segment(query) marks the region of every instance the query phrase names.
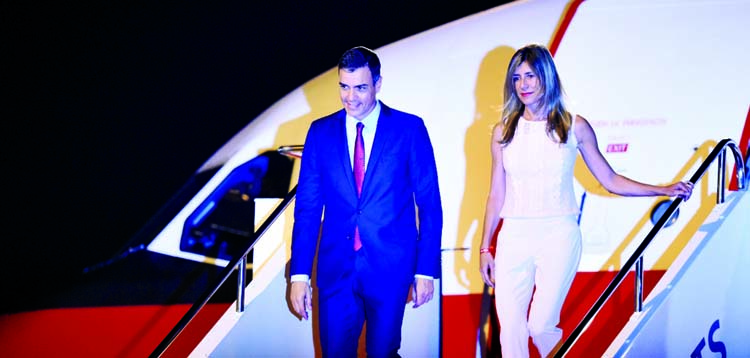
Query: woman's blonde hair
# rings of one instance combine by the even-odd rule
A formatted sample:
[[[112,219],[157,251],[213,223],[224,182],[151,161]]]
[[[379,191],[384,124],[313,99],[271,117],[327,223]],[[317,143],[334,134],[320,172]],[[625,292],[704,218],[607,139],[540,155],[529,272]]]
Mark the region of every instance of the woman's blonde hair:
[[[542,91],[541,102],[541,108],[547,119],[547,133],[561,143],[567,143],[568,134],[572,121],[572,116],[567,110],[563,102],[563,89],[552,56],[545,46],[537,44],[529,44],[517,50],[509,62],[504,88],[504,102],[501,119],[503,130],[500,143],[507,144],[512,141],[520,119],[524,111],[525,107],[516,93],[513,75],[515,71],[525,61],[539,79]]]

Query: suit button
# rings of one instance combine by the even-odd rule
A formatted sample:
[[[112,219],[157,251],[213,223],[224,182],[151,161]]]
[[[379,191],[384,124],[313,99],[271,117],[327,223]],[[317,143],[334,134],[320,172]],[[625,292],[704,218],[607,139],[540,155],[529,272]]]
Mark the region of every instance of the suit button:
[[[358,213],[360,216],[362,214],[362,210],[359,210]]]
[[[351,236],[349,235],[347,235],[346,239],[349,240],[351,240]]]

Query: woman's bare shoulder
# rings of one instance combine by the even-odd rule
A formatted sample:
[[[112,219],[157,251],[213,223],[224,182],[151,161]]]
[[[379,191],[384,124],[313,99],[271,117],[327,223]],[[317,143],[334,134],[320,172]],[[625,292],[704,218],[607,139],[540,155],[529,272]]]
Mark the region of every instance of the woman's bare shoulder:
[[[502,137],[504,126],[503,122],[499,121],[493,125],[492,132],[492,137],[494,140],[498,140]]]

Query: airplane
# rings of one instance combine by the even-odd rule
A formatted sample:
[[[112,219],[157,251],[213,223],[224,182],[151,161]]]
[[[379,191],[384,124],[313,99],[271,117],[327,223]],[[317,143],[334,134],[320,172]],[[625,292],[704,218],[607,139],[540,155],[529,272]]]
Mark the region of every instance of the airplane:
[[[692,200],[679,203],[666,198],[625,198],[606,193],[578,158],[575,170],[575,189],[578,200],[584,251],[579,270],[563,309],[560,326],[568,334],[574,330],[646,236],[659,224],[660,229],[639,262],[645,282],[634,289],[632,279],[611,295],[614,303],[603,306],[569,355],[618,356],[655,347],[640,332],[649,332],[664,352],[713,352],[721,349],[750,356],[744,323],[750,316],[744,304],[750,292],[738,283],[750,276],[747,221],[748,206],[741,173],[746,173],[750,127],[750,105],[744,85],[750,81],[750,70],[742,61],[749,56],[749,1],[555,1],[533,0],[512,2],[456,20],[375,49],[384,64],[380,100],[423,117],[435,148],[444,212],[440,297],[418,310],[406,310],[402,350],[405,356],[483,356],[497,352],[497,324],[491,308],[491,294],[478,275],[478,251],[490,170],[489,132],[498,119],[507,62],[516,49],[530,42],[548,45],[560,72],[569,107],[589,120],[598,135],[600,148],[616,171],[643,182],[662,183],[691,179],[710,157],[718,144],[727,145],[731,165],[717,170],[728,175],[700,174]],[[108,283],[116,298],[107,300],[109,305],[19,313],[0,319],[3,350],[19,355],[26,350],[46,355],[54,348],[30,347],[41,327],[56,334],[55,349],[80,355],[143,356],[162,348],[161,356],[224,356],[228,355],[317,356],[314,322],[298,322],[285,303],[285,271],[290,252],[293,197],[306,131],[312,121],[341,108],[332,92],[338,82],[334,67],[299,86],[251,121],[204,163],[176,205],[144,232],[154,235],[117,264],[91,273],[90,302],[96,300],[96,288]],[[709,249],[722,238],[729,238],[717,252],[729,253],[726,267],[710,269],[711,276],[701,282],[694,270],[709,257],[722,257]],[[640,288],[646,296],[647,313],[633,312],[632,297]],[[69,333],[55,328],[71,321],[80,321]],[[684,289],[692,293],[695,304],[677,298]],[[678,309],[675,317],[662,318],[660,309]],[[673,327],[656,329],[643,316]],[[727,204],[718,201],[725,183],[728,189]],[[177,336],[174,329],[186,320],[186,314],[193,314]],[[166,282],[170,276],[187,278],[177,284]],[[667,221],[662,215],[680,204]],[[96,339],[107,344],[91,345]]]

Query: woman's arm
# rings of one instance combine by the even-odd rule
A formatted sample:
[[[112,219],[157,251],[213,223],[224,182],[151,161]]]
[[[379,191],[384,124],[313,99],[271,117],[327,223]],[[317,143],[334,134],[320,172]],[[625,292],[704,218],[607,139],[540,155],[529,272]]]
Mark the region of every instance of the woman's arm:
[[[615,172],[599,150],[595,132],[586,119],[580,116],[576,116],[575,121],[575,134],[578,140],[578,148],[587,166],[594,176],[602,185],[606,189],[612,193],[624,196],[679,196],[686,200],[691,196],[693,184],[688,182],[678,182],[667,185],[652,185],[639,182],[618,174]]]
[[[493,235],[500,221],[499,215],[504,202],[505,194],[505,174],[502,156],[502,145],[499,143],[502,135],[502,127],[499,123],[493,129],[492,137],[490,146],[491,150],[492,162],[490,188],[486,204],[482,237],[482,241],[480,247],[480,269],[482,278],[485,283],[490,286],[494,286],[494,260],[491,252],[488,251],[492,241]]]

